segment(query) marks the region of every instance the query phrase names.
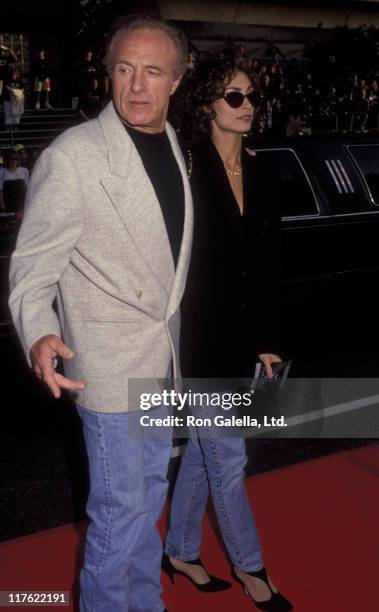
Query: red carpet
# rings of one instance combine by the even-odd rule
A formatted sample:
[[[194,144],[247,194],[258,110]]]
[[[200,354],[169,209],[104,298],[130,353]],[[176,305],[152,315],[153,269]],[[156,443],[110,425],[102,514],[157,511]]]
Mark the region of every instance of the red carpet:
[[[276,583],[294,604],[296,612],[370,612],[378,609],[379,527],[379,444],[314,460],[248,479],[249,497],[254,500],[254,510],[263,545],[266,563]],[[81,553],[85,525],[71,525],[0,544],[0,590],[72,590]],[[170,612],[213,612],[257,610],[235,582],[231,590],[221,594],[200,594],[182,577],[176,577],[176,588],[172,587],[167,578],[163,575],[164,598]],[[202,557],[212,573],[228,578],[229,566],[207,516],[204,528],[204,543]],[[165,523],[164,516],[160,525],[163,532]]]

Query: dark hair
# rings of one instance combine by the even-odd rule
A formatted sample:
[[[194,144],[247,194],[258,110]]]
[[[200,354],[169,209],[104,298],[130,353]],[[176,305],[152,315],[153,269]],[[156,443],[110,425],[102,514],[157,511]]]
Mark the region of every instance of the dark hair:
[[[210,123],[216,114],[208,107],[215,101],[223,97],[226,88],[238,71],[244,72],[251,81],[255,89],[259,89],[259,85],[255,76],[250,70],[246,59],[238,55],[238,50],[229,47],[218,51],[204,53],[198,61],[192,71],[187,74],[176,92],[172,101],[172,111],[170,117],[175,127],[184,140],[190,140],[200,138],[210,132]]]
[[[109,76],[112,76],[114,65],[114,55],[115,49],[121,38],[127,33],[134,30],[140,29],[161,30],[171,39],[174,44],[177,51],[177,59],[175,67],[175,76],[181,76],[185,71],[187,66],[188,44],[185,34],[173,24],[160,18],[146,15],[135,15],[133,16],[124,16],[120,18],[113,23],[107,37],[104,61],[105,67]]]

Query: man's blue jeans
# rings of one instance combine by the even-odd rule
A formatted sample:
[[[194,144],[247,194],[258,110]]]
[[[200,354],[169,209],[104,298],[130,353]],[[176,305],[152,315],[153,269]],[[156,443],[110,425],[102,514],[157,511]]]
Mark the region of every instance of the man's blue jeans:
[[[80,577],[81,591],[80,612],[161,612],[165,607],[161,600],[160,572],[162,551],[161,539],[156,525],[166,498],[168,483],[166,476],[172,447],[172,432],[167,427],[164,434],[157,436],[151,431],[140,437],[130,433],[131,418],[139,417],[138,413],[102,413],[90,411],[77,406],[82,420],[90,471],[90,491],[87,507],[90,523],[87,533],[84,564]],[[159,409],[159,416],[166,416],[167,409]]]
[[[245,486],[245,468],[247,459],[245,441],[243,437],[221,437],[217,427],[202,427],[197,436],[188,439],[176,482],[170,510],[170,525],[165,544],[166,553],[171,557],[185,561],[194,560],[200,556],[201,536],[201,528],[208,498],[210,491],[222,537],[233,565],[242,572],[257,571],[263,567],[260,542]],[[218,415],[223,411],[208,406],[193,408],[193,415],[205,417]]]

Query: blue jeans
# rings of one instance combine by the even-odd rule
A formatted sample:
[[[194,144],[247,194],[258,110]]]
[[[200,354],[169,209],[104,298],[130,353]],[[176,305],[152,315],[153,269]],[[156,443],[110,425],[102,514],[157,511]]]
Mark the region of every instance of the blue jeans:
[[[165,434],[154,438],[152,432],[147,432],[144,437],[130,436],[130,419],[139,413],[102,413],[89,411],[78,406],[78,411],[82,420],[90,471],[90,491],[87,507],[90,523],[87,533],[84,564],[80,577],[81,590],[80,603],[80,612],[161,612],[165,607],[160,597],[161,590],[160,575],[162,548],[160,536],[156,525],[166,498],[168,483],[166,476],[172,447],[172,433],[168,427]],[[159,409],[161,416],[166,416],[167,409]]]
[[[200,556],[201,528],[208,498],[210,491],[222,537],[233,565],[239,570],[244,572],[257,571],[263,567],[260,542],[245,486],[245,468],[247,460],[245,440],[241,437],[220,437],[214,426],[202,428],[198,436],[189,438],[181,463],[175,486],[170,513],[170,525],[165,544],[166,553],[171,557],[185,561],[194,560]],[[212,412],[212,407],[196,408],[196,416],[209,416]],[[213,415],[222,411],[213,411]]]

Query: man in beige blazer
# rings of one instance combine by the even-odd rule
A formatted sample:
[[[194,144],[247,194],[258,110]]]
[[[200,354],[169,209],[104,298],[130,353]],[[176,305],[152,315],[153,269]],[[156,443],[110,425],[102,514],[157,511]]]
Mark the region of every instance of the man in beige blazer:
[[[127,398],[129,379],[164,379],[171,374],[179,379],[179,306],[185,284],[190,255],[192,226],[192,203],[185,167],[173,129],[166,121],[170,95],[175,91],[185,68],[187,52],[184,36],[168,23],[149,17],[122,19],[110,38],[105,58],[113,83],[113,99],[98,118],[64,132],[42,153],[35,168],[28,191],[25,216],[12,259],[10,305],[14,322],[31,367],[58,398],[64,388],[73,393],[82,419],[89,462],[91,486],[87,509],[90,520],[81,579],[81,610],[89,612],[160,612],[164,607],[160,598],[161,543],[156,526],[167,492],[166,473],[171,450],[171,435],[137,437],[129,432],[131,413],[139,408]],[[63,358],[65,376],[54,370],[56,358]]]

